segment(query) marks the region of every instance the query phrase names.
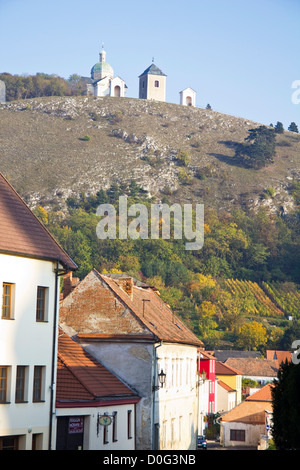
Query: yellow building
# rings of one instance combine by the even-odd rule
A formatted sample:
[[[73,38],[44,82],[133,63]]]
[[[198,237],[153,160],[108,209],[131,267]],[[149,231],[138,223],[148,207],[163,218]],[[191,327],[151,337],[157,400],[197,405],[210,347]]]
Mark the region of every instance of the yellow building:
[[[215,374],[218,379],[222,381],[234,390],[236,390],[237,400],[237,404],[241,403],[242,397],[242,373],[239,371],[221,362],[217,361],[216,360]]]
[[[161,101],[165,101],[166,93],[166,76],[153,62],[139,77],[139,98],[142,99],[154,100]]]

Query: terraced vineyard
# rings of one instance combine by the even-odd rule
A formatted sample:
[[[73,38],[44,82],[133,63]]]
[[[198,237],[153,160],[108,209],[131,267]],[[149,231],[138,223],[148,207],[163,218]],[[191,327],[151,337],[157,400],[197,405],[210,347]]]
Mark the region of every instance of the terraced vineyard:
[[[284,312],[279,308],[276,305],[260,286],[255,282],[245,280],[245,281],[240,280],[236,279],[227,279],[225,282],[227,289],[234,295],[238,295],[242,298],[248,299],[249,300],[248,304],[251,306],[251,310],[247,313],[254,315],[262,317],[284,317]]]
[[[262,284],[265,291],[276,303],[282,310],[287,316],[292,316],[296,320],[300,320],[300,291],[298,286],[292,285],[292,286],[288,283],[276,283],[274,282],[269,284],[264,281]]]

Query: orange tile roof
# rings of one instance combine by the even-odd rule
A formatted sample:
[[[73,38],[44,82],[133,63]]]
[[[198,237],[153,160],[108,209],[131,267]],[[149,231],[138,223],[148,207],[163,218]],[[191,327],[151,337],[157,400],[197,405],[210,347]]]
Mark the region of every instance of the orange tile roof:
[[[221,422],[239,422],[249,424],[265,424],[265,411],[272,412],[272,401],[270,400],[272,384],[266,384],[263,388],[256,392],[231,410],[223,415],[221,418]],[[263,397],[267,398],[264,401]]]
[[[118,378],[108,370],[88,353],[83,348],[60,329],[59,331],[58,344],[57,375],[57,382],[56,401],[63,403],[69,402],[92,401],[106,398],[115,399],[126,398],[128,399],[137,398],[136,394]]]
[[[67,269],[72,270],[78,269],[76,265],[37,218],[14,189],[0,172],[0,252],[10,254],[21,255],[34,258],[58,261]]]
[[[266,353],[266,358],[269,360],[276,360],[279,365],[283,362],[287,361],[290,362],[292,358],[292,353],[289,351],[283,351],[271,350],[267,350]]]
[[[272,401],[272,393],[271,393],[273,385],[272,383],[268,383],[260,389],[251,395],[246,398],[246,400],[255,401]]]

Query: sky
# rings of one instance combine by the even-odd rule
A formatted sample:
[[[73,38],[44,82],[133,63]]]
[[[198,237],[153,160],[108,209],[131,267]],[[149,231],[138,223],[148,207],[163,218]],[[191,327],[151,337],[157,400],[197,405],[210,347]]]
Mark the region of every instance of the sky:
[[[138,77],[153,61],[167,76],[166,101],[179,104],[179,92],[189,86],[196,91],[196,105],[202,109],[209,103],[213,110],[267,125],[282,122],[285,129],[294,121],[300,130],[300,83],[300,0],[184,0],[125,0],[102,1],[98,0],[52,0],[48,2],[37,0],[0,0],[0,73],[6,72],[16,75],[43,73],[54,74],[67,78],[74,73],[84,76],[90,76],[90,70],[99,59],[99,53],[103,44],[107,54],[106,61],[113,67],[115,75],[124,79],[128,88],[127,97],[138,98]],[[298,100],[291,100],[299,88]],[[292,88],[295,81],[297,89]]]

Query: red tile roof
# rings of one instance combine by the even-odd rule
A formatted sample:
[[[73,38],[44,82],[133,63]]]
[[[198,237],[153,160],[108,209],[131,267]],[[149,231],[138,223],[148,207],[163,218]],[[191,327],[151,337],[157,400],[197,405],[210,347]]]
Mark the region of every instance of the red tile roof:
[[[88,353],[83,348],[60,329],[59,331],[58,346],[57,373],[57,382],[56,399],[61,405],[67,402],[89,402],[102,399],[125,399],[129,400],[137,397],[137,395],[119,379]]]
[[[174,314],[170,308],[153,289],[149,288],[138,287],[133,285],[132,293],[133,291],[132,299],[125,293],[119,285],[118,280],[104,275],[100,275],[105,282],[112,288],[116,295],[120,296],[144,325],[156,336],[161,340],[174,343],[175,342],[203,346],[203,344],[196,336],[183,322],[179,317]]]
[[[37,218],[10,184],[0,172],[0,252],[10,254],[21,255],[34,258],[58,261],[67,269],[72,270],[78,269],[76,265],[59,245],[48,231]]]
[[[242,375],[242,373],[238,370],[226,364],[216,361],[215,366],[215,375]]]

